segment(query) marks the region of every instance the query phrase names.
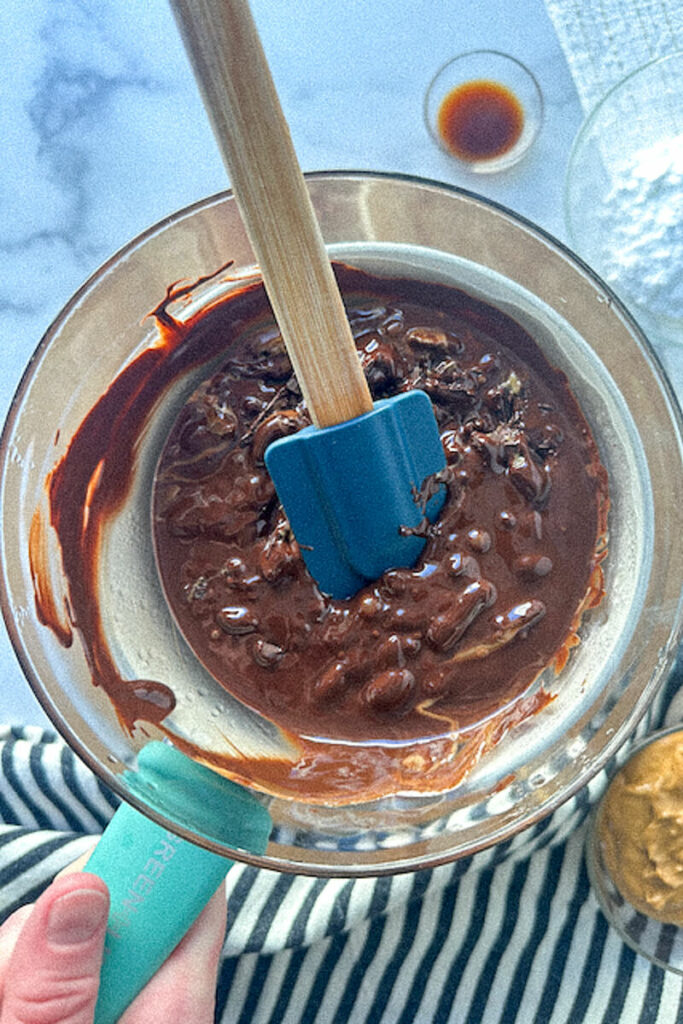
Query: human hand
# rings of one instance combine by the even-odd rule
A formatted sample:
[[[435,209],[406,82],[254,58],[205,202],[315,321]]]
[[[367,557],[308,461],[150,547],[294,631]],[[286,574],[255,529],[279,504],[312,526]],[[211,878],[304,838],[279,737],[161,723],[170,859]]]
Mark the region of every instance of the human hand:
[[[75,872],[58,876],[35,904],[18,909],[0,928],[0,1024],[93,1024],[110,898],[105,883],[94,874]],[[219,957],[224,937],[226,908],[224,890],[221,886],[182,941],[122,1016],[119,1024],[164,1024],[177,1020],[192,1020],[194,1024],[212,1024],[214,1017],[215,991]]]

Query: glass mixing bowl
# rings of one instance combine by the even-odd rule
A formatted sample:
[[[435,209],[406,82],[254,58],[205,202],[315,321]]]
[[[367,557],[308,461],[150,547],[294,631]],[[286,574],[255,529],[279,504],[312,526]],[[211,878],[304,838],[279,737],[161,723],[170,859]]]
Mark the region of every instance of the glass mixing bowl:
[[[213,368],[199,365],[160,398],[138,450],[129,493],[108,527],[97,585],[111,652],[124,679],[163,679],[176,691],[177,708],[164,724],[171,737],[207,752],[240,751],[240,781],[263,795],[274,825],[266,855],[256,858],[228,848],[203,807],[148,790],[136,757],[149,734],[125,732],[103,690],[95,686],[78,630],[68,647],[40,621],[28,553],[31,530],[45,513],[45,482],[84,418],[124,367],[157,339],[147,315],[173,281],[194,281],[233,260],[229,272],[193,288],[189,309],[214,300],[256,271],[233,196],[225,192],[177,213],[141,235],[108,261],[74,296],[42,339],[16,393],[1,441],[2,572],[0,594],[7,627],[29,683],[60,732],[111,789],[162,824],[221,853],[271,868],[323,875],[371,875],[428,867],[509,840],[559,807],[591,779],[633,731],[671,667],[680,640],[683,548],[679,500],[683,459],[679,411],[647,341],[608,288],[562,245],[511,212],[468,192],[422,180],[388,175],[346,172],[310,175],[309,189],[332,256],[368,269],[449,282],[504,309],[531,332],[553,363],[563,369],[588,418],[610,476],[611,502],[605,600],[583,620],[580,643],[559,678],[547,674],[543,685],[557,696],[545,709],[510,733],[451,791],[417,795],[408,791],[344,806],[271,795],[257,764],[292,755],[280,731],[231,699],[201,667],[177,631],[161,592],[154,562],[149,513],[151,478],[167,431],[187,395]],[[64,608],[65,595],[59,551],[45,518],[41,556],[56,614]]]
[[[683,150],[683,51],[660,58],[634,71],[612,88],[590,113],[577,136],[570,155],[565,184],[565,216],[570,246],[593,266],[642,320],[655,342],[659,339],[680,344],[683,333]]]

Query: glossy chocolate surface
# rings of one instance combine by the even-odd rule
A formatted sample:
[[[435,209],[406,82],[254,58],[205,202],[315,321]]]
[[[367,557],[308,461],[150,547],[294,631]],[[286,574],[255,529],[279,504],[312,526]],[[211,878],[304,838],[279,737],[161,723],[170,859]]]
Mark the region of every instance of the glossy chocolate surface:
[[[184,327],[181,351],[226,348],[223,368],[200,386],[179,415],[160,459],[154,498],[155,545],[164,590],[180,628],[200,660],[230,693],[296,735],[380,742],[441,735],[493,716],[521,697],[547,664],[563,665],[584,609],[601,598],[608,484],[591,433],[562,373],[552,368],[529,335],[508,316],[454,288],[398,279],[382,279],[344,266],[336,269],[366,375],[375,399],[417,386],[431,396],[448,461],[446,509],[427,535],[426,549],[415,568],[392,570],[345,602],[323,596],[306,570],[262,460],[269,442],[310,422],[261,286],[251,287]],[[517,707],[514,718],[535,712],[549,698],[541,692]]]

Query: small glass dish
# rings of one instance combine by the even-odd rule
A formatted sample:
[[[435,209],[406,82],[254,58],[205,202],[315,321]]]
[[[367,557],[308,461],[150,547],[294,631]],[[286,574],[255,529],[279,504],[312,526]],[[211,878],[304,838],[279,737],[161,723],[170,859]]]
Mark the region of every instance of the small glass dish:
[[[633,950],[661,968],[683,975],[683,864],[681,860],[683,829],[676,819],[663,815],[683,813],[680,797],[683,786],[683,778],[678,778],[675,790],[662,788],[654,797],[651,809],[647,809],[648,798],[652,799],[650,779],[656,779],[656,770],[644,756],[665,755],[672,774],[674,764],[683,773],[683,725],[679,724],[650,734],[634,745],[627,760],[614,774],[603,797],[591,813],[586,845],[586,860],[589,877],[600,908],[610,924]],[[673,759],[667,746],[673,742],[679,745],[679,752]],[[670,856],[663,846],[664,839],[675,847]],[[652,821],[657,808],[658,824]],[[670,884],[673,878],[681,883],[677,886]]]
[[[565,218],[570,244],[643,320],[643,326],[667,340],[680,342],[683,332],[683,277],[680,270],[683,259],[683,51],[653,61],[628,75],[608,92],[586,119],[575,140],[569,160],[565,186]]]
[[[543,100],[541,91],[533,74],[518,60],[501,52],[490,50],[477,50],[464,53],[450,60],[436,73],[427,90],[424,101],[424,117],[429,132],[438,145],[464,168],[477,173],[490,173],[502,171],[516,164],[527,152],[537,136],[543,117]]]

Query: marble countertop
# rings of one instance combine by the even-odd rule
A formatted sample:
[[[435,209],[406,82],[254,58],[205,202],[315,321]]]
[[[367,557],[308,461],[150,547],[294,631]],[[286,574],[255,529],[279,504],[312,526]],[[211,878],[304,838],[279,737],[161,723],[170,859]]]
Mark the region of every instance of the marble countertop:
[[[0,10],[0,24],[7,51],[0,102],[4,142],[0,173],[0,327],[3,344],[0,404],[3,419],[23,370],[42,334],[73,291],[118,247],[166,214],[229,185],[166,1],[130,4],[123,1],[65,0],[27,4],[10,0]],[[290,4],[253,0],[252,5],[303,169],[361,169],[402,172],[459,184],[505,204],[564,240],[562,189],[569,151],[583,116],[572,78],[542,0],[478,0],[463,18],[460,6],[431,0],[393,0],[392,4],[359,0],[298,0],[295,17]],[[422,99],[429,81],[439,66],[456,53],[473,48],[501,49],[523,60],[537,76],[545,99],[545,118],[539,138],[525,161],[498,176],[473,175],[458,169],[431,141],[422,119]],[[47,721],[22,676],[4,629],[0,638],[0,720]]]

